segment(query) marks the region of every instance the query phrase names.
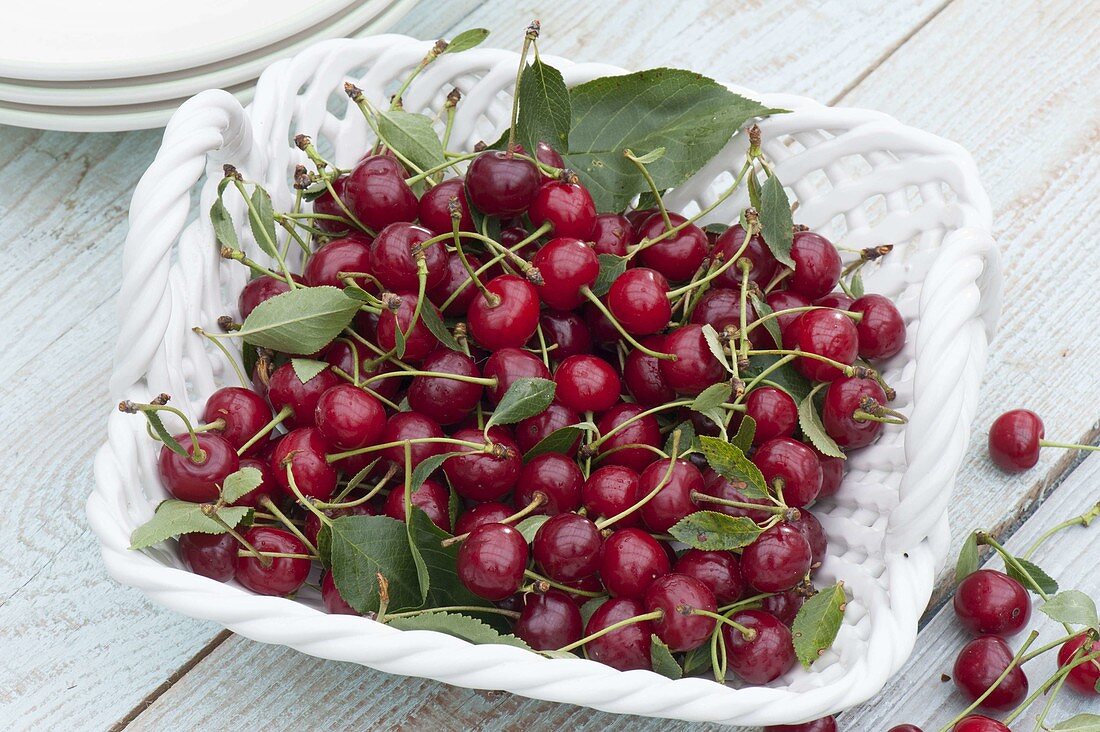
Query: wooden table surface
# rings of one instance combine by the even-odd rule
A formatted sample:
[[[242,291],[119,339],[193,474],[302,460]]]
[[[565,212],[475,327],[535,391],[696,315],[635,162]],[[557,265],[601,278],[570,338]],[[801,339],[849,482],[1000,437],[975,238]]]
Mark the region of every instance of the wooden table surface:
[[[128,201],[133,187],[157,149],[162,131],[83,135],[0,127],[0,285],[4,306],[0,311],[0,495],[9,509],[0,526],[0,720],[4,728],[173,730],[261,727],[269,729],[700,729],[704,726],[622,717],[495,692],[475,692],[300,655],[281,647],[265,646],[161,609],[107,578],[82,508],[92,485],[91,457],[104,438],[108,371],[116,334],[116,300]],[[961,143],[974,154],[995,209],[995,233],[1004,255],[1005,310],[991,354],[970,450],[958,479],[951,517],[956,546],[971,528],[986,527],[1021,549],[1044,528],[1081,512],[1100,497],[1100,458],[1049,450],[1035,469],[1013,478],[994,471],[984,453],[985,430],[1002,409],[1026,405],[1042,414],[1050,439],[1095,441],[1099,414],[1100,306],[1092,279],[1100,269],[1096,222],[1100,217],[1100,58],[1095,51],[1100,15],[1095,4],[1073,0],[850,0],[846,2],[778,0],[595,3],[575,0],[453,0],[421,2],[394,30],[428,39],[476,26],[492,29],[494,44],[517,48],[527,21],[542,19],[544,52],[631,67],[678,65],[763,91],[792,91],[835,104],[871,107]],[[964,705],[941,679],[961,643],[961,632],[942,604],[951,586],[946,569],[912,660],[876,699],[842,716],[842,729],[876,732],[905,720],[935,731]],[[1099,596],[1097,525],[1069,530],[1037,557],[1040,564],[1080,590]],[[1083,698],[1064,692],[1051,719],[1058,720],[1087,707]],[[1033,684],[1050,671],[1034,668]],[[1018,729],[1035,724],[1028,714]]]

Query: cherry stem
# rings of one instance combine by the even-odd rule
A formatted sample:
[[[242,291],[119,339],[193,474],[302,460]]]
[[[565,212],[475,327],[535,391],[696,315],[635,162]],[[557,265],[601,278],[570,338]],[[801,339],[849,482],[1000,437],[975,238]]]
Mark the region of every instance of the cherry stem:
[[[481,452],[492,453],[496,446],[491,442],[477,443],[471,441],[442,437],[428,437],[426,438],[415,438],[380,444],[343,452],[326,455],[326,462],[333,463],[345,458],[377,451],[393,447],[401,447],[407,444],[424,444],[431,443],[450,444],[474,449]]]
[[[427,169],[423,172],[406,179],[405,183],[410,186],[436,173],[441,172],[460,163],[473,158],[481,154],[476,151],[471,153],[465,153],[452,157],[446,162]]]
[[[642,622],[660,620],[664,617],[664,612],[659,609],[653,611],[621,620],[561,648],[557,649],[558,653],[571,651],[586,644],[591,641],[625,627]]]
[[[785,279],[789,277],[794,273],[791,269],[784,269],[777,273],[763,290],[764,295],[769,293]]]
[[[763,370],[746,384],[742,393],[736,397],[733,404],[738,406],[747,396],[756,385],[763,381],[766,377],[786,364],[794,360],[795,355],[788,355],[781,358]]]
[[[260,499],[260,503],[271,513],[314,554],[318,553],[316,548],[305,536],[298,528],[278,507],[268,496],[264,496]],[[288,473],[290,467],[288,464]]]
[[[494,607],[474,606],[445,606],[443,607],[432,608],[389,614],[386,617],[387,621],[390,620],[409,617],[414,617],[427,614],[445,612],[476,612],[500,615],[514,619],[518,619],[521,614],[516,611],[512,611]]]
[[[212,344],[219,349],[233,369],[239,380],[243,388],[251,389],[251,383],[245,376],[237,360],[220,340],[207,333],[201,327],[197,326],[191,329],[196,334],[206,337]]]
[[[521,241],[506,251],[497,254],[476,270],[476,274],[481,275],[497,263],[502,262],[505,257],[509,256],[533,241],[536,237],[528,237],[528,239]],[[440,311],[445,311],[464,290],[471,284],[471,280],[467,280],[458,285],[456,289],[443,303],[440,307]]]
[[[698,502],[712,503],[718,505],[749,510],[757,510],[781,516],[788,521],[798,521],[801,516],[800,510],[784,505],[775,505],[757,504],[723,499],[696,491],[692,491],[690,495],[693,501]]]
[[[742,272],[740,288],[740,309],[739,316],[741,351],[741,359],[734,359],[735,362],[740,361],[747,362],[748,358],[749,342],[747,324],[747,300],[749,284],[749,278],[752,265],[749,260],[742,258],[737,260],[738,266]],[[746,233],[745,243],[749,241],[751,231]]]
[[[119,403],[119,410],[128,413],[140,412],[155,427],[159,420],[155,413],[163,411],[173,414],[182,420],[191,440],[192,446],[192,452],[188,456],[194,464],[204,464],[207,458],[206,452],[201,448],[196,431],[188,417],[180,409],[161,403],[135,403],[127,400]],[[158,401],[167,401],[169,397],[165,394],[158,397]],[[181,452],[173,450],[175,452],[186,455],[186,451]]]
[[[330,366],[332,372],[353,385],[357,386],[370,394],[387,406],[396,411],[400,411],[400,406],[387,398],[378,392],[362,385],[351,375],[336,366]],[[408,372],[393,372],[394,374],[403,375]]]
[[[1045,601],[1049,600],[1049,596],[1032,576],[1028,570],[995,539],[985,531],[977,531],[976,536],[978,544],[984,544],[991,547],[999,554],[1006,565],[1006,569],[1010,568],[1016,571],[1035,592]],[[1061,623],[1068,634],[1074,631],[1068,623]]]
[[[631,506],[610,518],[605,518],[595,522],[596,527],[601,530],[634,513],[653,499],[670,481],[677,459],[673,457],[669,459],[669,464],[661,480],[647,495]],[[678,453],[681,436],[681,432],[678,428],[672,434],[671,453],[674,457]]]
[[[367,502],[380,492],[397,471],[397,465],[392,465],[371,490],[359,498],[346,502],[316,502],[316,506],[322,509],[343,509],[354,508]],[[353,478],[339,497],[341,499],[357,486],[358,482]],[[374,461],[361,472],[365,474],[372,468],[377,461]]]
[[[738,601],[719,608],[719,612],[728,613],[735,610],[750,606],[776,594],[777,593],[761,593]]]
[[[415,78],[440,55],[446,50],[448,44],[445,40],[441,39],[436,41],[428,52],[403,81],[401,85],[393,95],[390,108],[392,110],[398,110],[402,109],[402,99],[403,95]]]
[[[364,386],[373,382],[395,377],[425,377],[445,379],[491,387],[495,387],[499,380],[495,377],[477,377],[444,372],[414,370],[408,371],[383,372],[360,382],[359,386]]]
[[[654,446],[643,443],[628,443],[630,444],[619,445],[609,450],[602,452],[593,458],[597,462],[601,462],[612,455],[623,450],[632,449],[642,449],[652,453],[663,459],[669,457],[664,451]]]
[[[709,617],[721,623],[729,626],[740,632],[745,641],[751,641],[756,638],[758,634],[756,630],[735,622],[724,616],[717,613],[697,608],[690,608],[685,614]]]
[[[269,434],[277,426],[293,414],[292,406],[284,405],[271,421],[270,421],[236,451],[239,456],[244,454],[260,440]]]
[[[462,264],[468,275],[469,279],[481,293],[489,307],[495,307],[500,304],[500,296],[495,293],[490,292],[479,278],[477,273],[470,263],[461,245],[461,233],[459,228],[461,216],[460,211],[458,217],[454,216],[458,208],[458,197],[453,197],[450,201],[449,206],[451,210],[452,232],[456,252]]]
[[[836,310],[835,308],[830,308],[823,306],[810,305],[785,309],[772,312],[758,318],[747,326],[747,332],[750,332],[767,321],[783,316],[806,312],[813,310]],[[863,314],[840,310],[837,311],[848,317],[857,323],[862,320]]]
[[[777,349],[766,349],[762,350],[749,350],[746,355],[789,355],[808,358],[820,361],[829,365],[833,366],[849,377],[854,375],[856,369],[851,365],[845,364],[821,355],[799,350]]]
[[[1013,669],[1021,664],[1023,655],[1027,649],[1037,638],[1039,633],[1033,630],[1001,674],[984,692],[938,732],[949,732],[959,721],[977,708],[988,696],[992,694]]]
[[[299,285],[294,281],[289,268],[281,253],[278,241],[274,240],[265,226],[257,226],[254,230],[258,228],[264,242],[257,242],[263,250],[273,252],[285,276],[285,280],[291,289],[296,289]],[[246,203],[250,219],[254,221],[262,221],[263,218],[248,194],[243,181],[237,177],[233,177],[232,182]],[[254,187],[258,190],[262,190],[258,185]]]
[[[671,402],[648,409],[631,417],[616,425],[599,437],[588,444],[588,449],[593,450],[608,439],[631,424],[648,416],[666,410],[690,405],[693,401],[685,399]]]
[[[386,361],[406,371],[410,371],[414,368],[401,360],[385,352],[378,346],[368,340],[349,327],[342,331],[355,340],[366,347],[379,357],[374,361],[379,362]]]
[[[297,485],[293,474],[292,463],[288,461],[285,465],[288,483],[298,502],[317,517],[321,524],[327,526],[331,526],[331,519],[315,506],[312,501],[306,498],[301,492]],[[317,553],[315,547],[313,552]]]
[[[218,418],[216,420],[194,428],[196,433],[201,433],[220,430],[224,429],[226,422],[224,418]]]
[[[523,508],[511,515],[502,519],[495,523],[508,524],[513,523],[527,516],[532,513],[548,501],[546,494],[541,491],[536,491],[533,496],[532,500]],[[466,533],[448,538],[441,541],[441,546],[447,547],[465,540],[469,537],[471,532]]]
[[[1067,449],[1073,449],[1091,451],[1100,451],[1100,446],[1094,445],[1077,444],[1056,442],[1043,439],[1039,439],[1039,445],[1043,447],[1053,447]]]
[[[586,285],[580,288],[580,292],[600,311],[631,346],[647,355],[658,359],[676,361],[676,354],[658,352],[644,346],[628,333],[594,292]]]
[[[1086,512],[1080,515],[1058,524],[1047,531],[1034,542],[1022,556],[1023,559],[1029,559],[1041,546],[1044,542],[1059,532],[1067,528],[1074,526],[1079,526],[1088,527],[1095,518],[1100,517],[1100,501]]]
[[[271,559],[262,555],[261,552],[230,525],[219,516],[216,506],[209,504],[203,504],[200,508],[203,514],[217,523],[241,545],[246,549],[248,553],[259,561],[263,567],[270,567],[272,563]]]
[[[552,588],[560,590],[570,594],[592,598],[597,597],[602,597],[604,593],[590,591],[572,587],[554,581],[531,570],[524,570],[524,576],[536,581],[536,585],[542,585],[546,588]],[[539,591],[545,591],[545,588]]]
[[[262,558],[270,559],[277,558],[304,559],[314,561],[318,559],[318,555],[314,555],[295,553],[258,551],[258,555]],[[244,550],[238,550],[238,557],[252,556],[251,552]],[[271,566],[269,564],[264,566]]]
[[[388,142],[381,132],[376,119],[378,112],[366,98],[361,89],[345,82],[345,91],[358,107],[377,138],[384,145],[408,168],[419,174],[424,171]]]
[[[525,69],[527,55],[532,43],[538,36],[540,25],[536,19],[530,23],[525,31],[524,40],[520,57],[513,94],[513,100],[506,155],[512,157],[515,144],[515,130],[518,118],[519,100],[519,93],[522,76]]]
[[[550,366],[549,349],[548,351],[545,335],[540,322],[536,325],[536,334],[539,344],[539,348],[542,360],[548,370]]]
[[[698,280],[694,280],[683,286],[667,293],[670,300],[674,299],[701,286],[706,285],[715,278],[737,263],[745,251],[751,238],[756,233],[755,231],[751,234],[746,236],[741,246],[728,260],[724,261],[716,268],[712,268],[705,276]]]
[[[673,226],[667,210],[665,206],[659,189],[651,174],[644,163],[629,149],[624,149],[623,155],[635,165],[647,183],[654,198],[658,209],[665,223],[666,230],[671,230]]]
[[[1022,665],[1047,652],[1055,648],[1060,646],[1082,634],[1082,631],[1076,631],[1064,636],[1022,656],[1019,662]]]
[[[1041,695],[1061,678],[1067,676],[1076,667],[1100,658],[1100,649],[1085,656],[1081,656],[1063,666],[1049,678],[1004,719],[1003,723],[1007,726],[1021,714]]]
[[[541,276],[537,268],[515,253],[518,246],[510,249],[488,236],[474,232],[465,232],[459,231],[458,236],[464,238],[468,238],[480,241],[489,248],[506,258],[511,259],[514,266],[529,280],[534,284],[539,285],[543,284]]]
[[[262,265],[246,256],[242,250],[226,246],[220,248],[220,255],[222,258],[239,262],[247,267],[257,274],[266,276],[289,285],[293,282],[293,278],[278,273]]]

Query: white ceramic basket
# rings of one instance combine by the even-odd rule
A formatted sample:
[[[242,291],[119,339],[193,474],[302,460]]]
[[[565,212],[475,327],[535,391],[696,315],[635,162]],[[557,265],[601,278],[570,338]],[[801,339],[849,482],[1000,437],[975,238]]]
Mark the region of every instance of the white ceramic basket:
[[[156,448],[140,419],[113,412],[106,442],[95,460],[96,488],[87,505],[110,575],[179,613],[213,621],[254,640],[290,646],[304,653],[472,688],[493,689],[616,712],[746,725],[800,722],[840,710],[870,698],[907,659],[949,541],[946,511],[958,465],[966,448],[987,349],[999,310],[1001,280],[997,252],[990,235],[990,208],[970,156],[958,146],[872,111],[826,107],[803,97],[737,91],[791,111],[763,122],[764,151],[799,201],[795,218],[850,250],[883,243],[895,243],[894,253],[869,269],[867,288],[895,298],[909,326],[907,347],[883,369],[910,421],[906,429],[890,428],[875,446],[852,455],[841,494],[821,507],[820,517],[829,535],[829,556],[820,574],[822,582],[843,579],[852,598],[836,643],[808,672],[797,669],[767,687],[734,688],[696,677],[673,681],[646,671],[621,672],[592,661],[547,659],[514,647],[472,644],[434,631],[402,632],[363,618],[325,614],[308,591],[296,600],[265,597],[188,572],[170,546],[139,553],[128,549],[129,535],[166,495],[155,471]],[[352,79],[376,103],[383,103],[397,80],[421,59],[432,43],[392,35],[321,43],[266,70],[248,109],[225,92],[207,91],[186,102],[172,118],[157,156],[133,193],[119,305],[121,330],[111,386],[112,399],[141,399],[166,390],[178,406],[195,415],[213,389],[235,381],[223,357],[189,329],[236,311],[236,294],[246,281],[246,268],[219,258],[208,216],[223,163],[233,163],[247,178],[263,182],[284,211],[290,204],[289,175],[304,156],[290,143],[294,133],[309,133],[339,165],[349,166],[369,147],[368,126],[342,93],[343,81]],[[442,57],[417,79],[404,98],[408,110],[438,110],[451,87],[462,90],[451,143],[454,149],[493,139],[507,124],[517,56],[509,51],[477,49]],[[740,135],[700,173],[670,196],[670,204],[687,212],[714,200],[743,161],[744,135]],[[550,58],[571,85],[623,70]],[[746,201],[734,197],[708,216],[709,221],[733,222]],[[262,257],[247,231],[240,232],[252,256]],[[232,211],[239,226],[247,220],[240,207]]]

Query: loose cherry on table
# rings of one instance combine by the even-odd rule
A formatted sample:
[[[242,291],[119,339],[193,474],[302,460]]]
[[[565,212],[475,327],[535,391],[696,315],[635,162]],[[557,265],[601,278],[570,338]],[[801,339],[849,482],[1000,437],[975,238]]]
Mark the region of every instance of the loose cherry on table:
[[[544,453],[529,460],[523,467],[517,481],[513,502],[517,507],[528,506],[540,492],[545,498],[545,502],[537,509],[536,514],[556,515],[576,510],[581,504],[581,488],[584,482],[583,474],[575,462],[565,455],[557,453]]]
[[[1095,696],[1100,695],[1100,660],[1091,660],[1076,666],[1069,672],[1066,678],[1067,685],[1081,694],[1088,696]],[[1062,644],[1057,656],[1059,665],[1063,667],[1071,663],[1075,654],[1084,645],[1082,655],[1092,653],[1100,649],[1095,641],[1090,641],[1087,635],[1083,633]]]
[[[499,601],[515,593],[521,585],[528,558],[528,543],[517,530],[509,525],[496,523],[477,526],[461,544],[457,557],[457,574],[464,585],[473,593],[488,600]]]
[[[523,596],[521,613],[513,628],[513,632],[535,650],[555,650],[581,639],[584,628],[584,623],[578,606],[569,596],[558,590],[552,589],[544,593],[528,593]]]
[[[776,725],[764,727],[765,732],[837,732],[838,727],[834,717],[828,716],[804,723],[788,725]]]
[[[987,635],[975,639],[966,644],[960,652],[955,662],[952,677],[957,688],[968,701],[973,702],[995,683],[1012,661],[1013,653],[1005,641],[997,636]],[[1028,681],[1023,669],[1016,665],[985,699],[980,706],[985,709],[998,710],[1010,709],[1020,703],[1028,694]]]
[[[1044,440],[1045,430],[1041,418],[1031,410],[1015,409],[1004,413],[994,421],[989,432],[988,447],[991,458],[996,465],[1006,472],[1019,472],[1032,467],[1038,462],[1040,447],[1052,447],[1093,451],[1100,450],[1098,446],[1090,445],[1061,443]]]
[[[1027,591],[1020,582],[999,571],[987,569],[980,569],[965,577],[958,585],[953,600],[953,606],[956,614],[963,626],[976,635],[990,635],[1008,636],[1016,634],[1026,627],[1031,617],[1031,602]]]
[[[954,725],[952,732],[1011,732],[1008,726],[997,720],[981,715],[969,715]]]

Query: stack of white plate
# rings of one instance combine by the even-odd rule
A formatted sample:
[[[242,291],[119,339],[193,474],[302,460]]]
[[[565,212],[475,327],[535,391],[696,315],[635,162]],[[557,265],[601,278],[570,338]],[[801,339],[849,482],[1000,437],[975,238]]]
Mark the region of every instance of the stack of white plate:
[[[109,131],[162,127],[177,107],[190,96],[208,88],[223,88],[247,101],[259,74],[267,65],[319,40],[381,33],[402,17],[417,0],[29,0],[3,16],[3,41],[0,45],[0,124],[68,131]]]

